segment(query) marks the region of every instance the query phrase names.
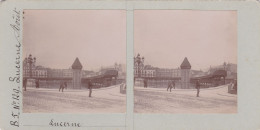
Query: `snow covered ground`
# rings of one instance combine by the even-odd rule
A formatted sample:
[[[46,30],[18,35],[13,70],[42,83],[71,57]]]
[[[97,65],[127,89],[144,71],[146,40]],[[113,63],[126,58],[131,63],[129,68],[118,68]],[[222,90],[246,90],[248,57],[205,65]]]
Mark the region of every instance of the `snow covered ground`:
[[[122,113],[126,112],[126,94],[121,94],[119,89],[119,85],[113,86],[105,88],[99,89],[92,89],[92,97],[88,97],[89,93],[87,89],[76,90],[72,89],[64,89],[63,93],[58,91],[58,89],[37,88],[33,88],[27,87],[27,91],[23,91],[23,112],[26,113]]]
[[[237,113],[237,95],[227,93],[227,86],[221,86],[213,88],[205,89],[201,89],[200,93],[200,97],[196,97],[196,89],[172,89],[172,92],[166,91],[166,88],[145,88],[136,86],[134,89],[134,111],[138,113]],[[126,112],[126,94],[121,94],[118,86],[112,86],[107,88],[101,89],[93,89],[92,96],[90,99],[88,96],[89,92],[87,89],[77,90],[69,89],[65,89],[63,93],[58,91],[58,89],[53,89],[41,88],[37,89],[28,87],[27,91],[23,91],[23,112],[28,113],[122,113]]]
[[[134,89],[135,100],[135,104],[134,111],[138,113],[237,113],[237,95],[227,93],[229,87],[225,86],[221,86],[212,88],[200,89],[200,97],[196,97],[196,89],[172,89],[172,92],[166,91],[166,88],[145,88],[136,86]]]

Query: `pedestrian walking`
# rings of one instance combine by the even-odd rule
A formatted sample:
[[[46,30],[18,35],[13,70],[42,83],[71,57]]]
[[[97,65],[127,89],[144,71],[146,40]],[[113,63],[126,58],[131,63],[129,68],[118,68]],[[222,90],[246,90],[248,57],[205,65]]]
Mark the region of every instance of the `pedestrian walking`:
[[[173,86],[172,81],[169,81],[168,83],[167,92],[169,88],[170,89],[170,93]]]
[[[64,81],[64,86],[67,90],[67,83],[68,82]]]
[[[235,82],[234,85],[234,87],[233,87],[236,92],[237,92],[237,80],[233,81]]]
[[[199,79],[198,81],[197,79],[196,85],[197,93],[197,97],[199,97],[200,87]]]
[[[59,93],[61,89],[62,91],[62,93],[65,87],[64,82],[62,80],[60,83]]]
[[[228,93],[230,93],[230,92],[233,88],[234,86],[232,80],[229,85],[228,83]]]
[[[173,80],[172,82],[172,86],[175,90],[175,81]]]
[[[27,82],[27,78],[24,78],[23,81],[23,85],[25,92],[26,90]]]
[[[91,97],[92,91],[92,89],[93,85],[91,80],[89,80],[88,85],[89,93],[89,97]]]
[[[36,79],[35,84],[36,84],[36,88],[39,88],[39,81],[40,80]]]
[[[147,81],[148,80],[144,79],[144,88],[147,88]]]

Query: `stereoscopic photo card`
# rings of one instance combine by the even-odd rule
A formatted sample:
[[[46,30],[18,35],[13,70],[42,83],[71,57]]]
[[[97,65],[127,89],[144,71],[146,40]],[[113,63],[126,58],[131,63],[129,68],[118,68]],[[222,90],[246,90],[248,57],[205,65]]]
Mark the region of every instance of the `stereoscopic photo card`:
[[[251,1],[124,1],[86,1],[78,0],[74,1],[56,0],[43,1],[29,0],[5,0],[0,3],[0,50],[1,56],[0,73],[0,130],[22,129],[26,130],[65,129],[72,130],[77,129],[98,130],[102,129],[117,130],[174,130],[185,129],[198,130],[211,129],[260,130],[260,98],[259,94],[260,56],[260,4],[259,0]]]

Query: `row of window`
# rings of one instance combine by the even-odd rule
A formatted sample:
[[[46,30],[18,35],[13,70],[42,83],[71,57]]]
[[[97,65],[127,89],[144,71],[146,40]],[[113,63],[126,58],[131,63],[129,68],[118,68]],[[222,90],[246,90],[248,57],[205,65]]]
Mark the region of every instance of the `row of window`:
[[[32,77],[47,77],[47,75],[42,75],[32,74]],[[24,77],[29,77],[30,75],[30,73],[24,73]]]
[[[45,71],[41,71],[33,70],[32,72],[32,76],[41,77],[47,77],[47,72]],[[30,70],[24,70],[23,73],[24,71],[24,75],[28,77],[29,75],[30,77]]]
[[[141,74],[141,77],[154,77],[154,75],[152,74]],[[135,76],[138,76],[138,74],[135,74]]]
[[[160,75],[171,75],[176,76],[180,75],[180,72],[158,72],[155,74]],[[153,74],[156,72],[152,71],[141,70],[140,73],[143,74]],[[135,70],[134,73],[137,74],[138,74],[138,70]]]
[[[149,71],[141,70],[140,73],[150,73],[151,74],[155,72],[153,71]],[[138,73],[138,70],[133,71],[136,73]]]

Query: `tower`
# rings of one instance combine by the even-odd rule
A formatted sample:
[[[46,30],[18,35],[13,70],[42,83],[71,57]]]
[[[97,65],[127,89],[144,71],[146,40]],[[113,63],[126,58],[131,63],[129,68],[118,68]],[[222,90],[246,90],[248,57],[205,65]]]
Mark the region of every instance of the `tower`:
[[[185,58],[180,66],[181,70],[181,88],[185,89],[189,88],[190,80],[190,71],[191,73],[190,69],[191,71],[191,66],[186,56]]]
[[[72,83],[73,89],[81,89],[81,74],[82,66],[78,58],[77,57],[72,65],[72,73],[73,71],[72,79]]]

